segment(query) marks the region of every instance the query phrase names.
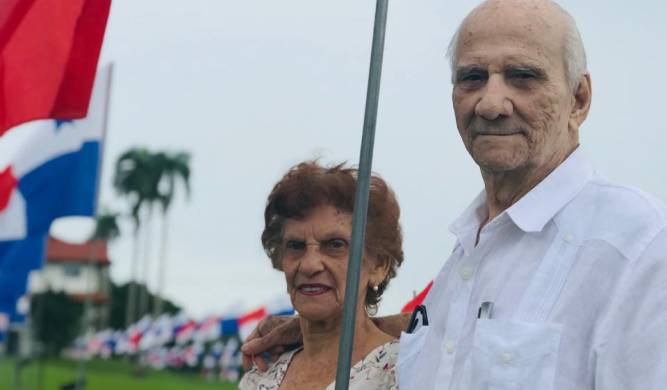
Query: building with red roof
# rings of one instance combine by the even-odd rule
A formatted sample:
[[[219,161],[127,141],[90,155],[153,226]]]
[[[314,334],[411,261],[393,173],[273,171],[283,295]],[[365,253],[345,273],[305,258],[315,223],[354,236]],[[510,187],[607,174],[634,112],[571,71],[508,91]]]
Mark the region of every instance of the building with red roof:
[[[53,237],[48,238],[46,257],[44,266],[41,270],[33,272],[30,277],[29,288],[31,293],[39,293],[47,291],[64,292],[77,301],[82,302],[88,301],[93,304],[94,309],[92,314],[94,322],[99,325],[104,325],[108,316],[108,305],[110,290],[110,279],[109,270],[110,262],[107,251],[107,243],[102,240],[93,240],[79,244],[66,242]]]

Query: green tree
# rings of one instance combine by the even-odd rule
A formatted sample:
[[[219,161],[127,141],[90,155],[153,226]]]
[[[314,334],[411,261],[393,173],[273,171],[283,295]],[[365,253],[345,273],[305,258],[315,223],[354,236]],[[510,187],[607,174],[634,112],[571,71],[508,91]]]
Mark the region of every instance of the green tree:
[[[97,246],[100,241],[108,243],[112,242],[120,236],[120,229],[117,221],[119,214],[112,212],[104,212],[96,217],[96,222],[95,229],[90,238],[92,245]],[[105,312],[97,318],[99,328],[105,328],[107,324],[110,307],[110,302],[107,302]],[[108,274],[100,277],[99,282],[102,290],[110,297]],[[90,313],[92,304],[89,298],[84,303],[84,313]],[[92,324],[83,324],[88,327]],[[91,318],[89,314],[87,314],[87,318]]]
[[[130,282],[122,285],[111,284],[111,304],[109,325],[112,329],[119,330],[125,330],[127,321],[126,318],[127,312],[125,303],[127,299],[130,289],[134,289],[141,292],[148,294],[151,299],[151,302],[154,302],[154,297],[143,284],[137,284],[133,282]],[[163,300],[163,312],[171,314],[175,314],[182,311],[181,307],[169,300]],[[134,312],[134,318],[137,318],[139,312]]]
[[[92,240],[102,240],[106,242],[110,242],[114,240],[120,236],[120,229],[117,222],[118,217],[118,213],[104,213],[96,216],[96,222],[95,229],[93,233],[90,238]]]
[[[83,305],[73,300],[66,294],[62,292],[54,292],[49,291],[39,294],[33,295],[31,303],[31,316],[34,320],[35,337],[44,346],[46,354],[52,356],[56,356],[66,347],[72,343],[81,330],[81,323],[83,312]]]

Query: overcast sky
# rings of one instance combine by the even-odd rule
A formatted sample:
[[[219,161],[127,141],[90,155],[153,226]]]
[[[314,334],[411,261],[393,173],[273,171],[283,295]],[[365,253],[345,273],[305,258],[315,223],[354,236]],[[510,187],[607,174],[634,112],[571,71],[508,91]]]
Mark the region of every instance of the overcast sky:
[[[131,146],[145,146],[153,149],[186,150],[192,153],[192,196],[188,202],[181,196],[173,206],[166,294],[196,317],[233,308],[251,308],[285,291],[282,275],[272,269],[260,246],[263,207],[270,188],[292,164],[319,156],[323,162],[358,162],[375,0],[312,1],[276,0],[114,0],[100,63],[115,62],[115,69],[101,203],[122,212],[127,209],[111,188],[112,167],[117,155]],[[386,43],[373,168],[393,186],[402,205],[405,262],[388,288],[379,313],[395,312],[418,290],[434,277],[450,253],[454,241],[447,227],[482,188],[479,171],[466,153],[457,135],[450,96],[450,73],[444,54],[451,34],[477,1],[390,0]],[[667,7],[663,1],[571,0],[559,2],[577,19],[588,54],[594,92],[592,110],[581,131],[583,148],[603,174],[618,182],[636,186],[667,201],[667,140],[666,77]],[[111,247],[112,277],[120,283],[129,280],[131,253],[131,225],[123,223],[124,236]],[[85,234],[81,224],[66,222],[55,225],[54,233],[62,238],[79,239]],[[154,239],[150,286],[155,286],[157,243]]]

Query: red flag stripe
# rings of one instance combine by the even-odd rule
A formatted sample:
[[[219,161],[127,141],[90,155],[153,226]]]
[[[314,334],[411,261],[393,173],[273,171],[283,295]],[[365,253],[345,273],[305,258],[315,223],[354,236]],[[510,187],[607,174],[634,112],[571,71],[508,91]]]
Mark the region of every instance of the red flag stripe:
[[[0,13],[0,70],[0,136],[9,128],[30,120],[51,118],[62,119],[72,119],[85,117],[87,109],[111,0],[3,0],[3,9]]]
[[[85,2],[75,30],[71,53],[63,78],[59,93],[51,113],[51,118],[74,118],[86,116],[89,98],[92,90],[98,60],[110,7],[110,0],[90,0]]]
[[[4,47],[15,31],[18,25],[33,4],[35,0],[23,0],[21,1],[14,1],[13,3],[3,2],[3,4],[0,8],[0,49],[4,49]]]

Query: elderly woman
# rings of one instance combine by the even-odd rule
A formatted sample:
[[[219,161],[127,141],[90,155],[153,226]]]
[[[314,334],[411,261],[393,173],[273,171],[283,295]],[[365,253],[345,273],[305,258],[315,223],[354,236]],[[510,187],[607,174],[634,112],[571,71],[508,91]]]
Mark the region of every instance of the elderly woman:
[[[293,306],[299,314],[303,341],[303,347],[283,354],[264,372],[254,366],[241,380],[239,389],[333,389],[337,362],[352,225],[352,212],[355,195],[357,171],[343,166],[323,167],[314,162],[304,162],[292,168],[275,186],[269,196],[265,212],[265,226],[262,236],[262,244],[274,267],[284,273],[287,287]],[[373,176],[371,180],[365,247],[361,270],[350,381],[349,389],[396,389],[395,364],[398,351],[398,341],[378,329],[368,315],[375,312],[382,295],[403,259],[401,230],[399,222],[400,210],[394,193],[380,177]]]

